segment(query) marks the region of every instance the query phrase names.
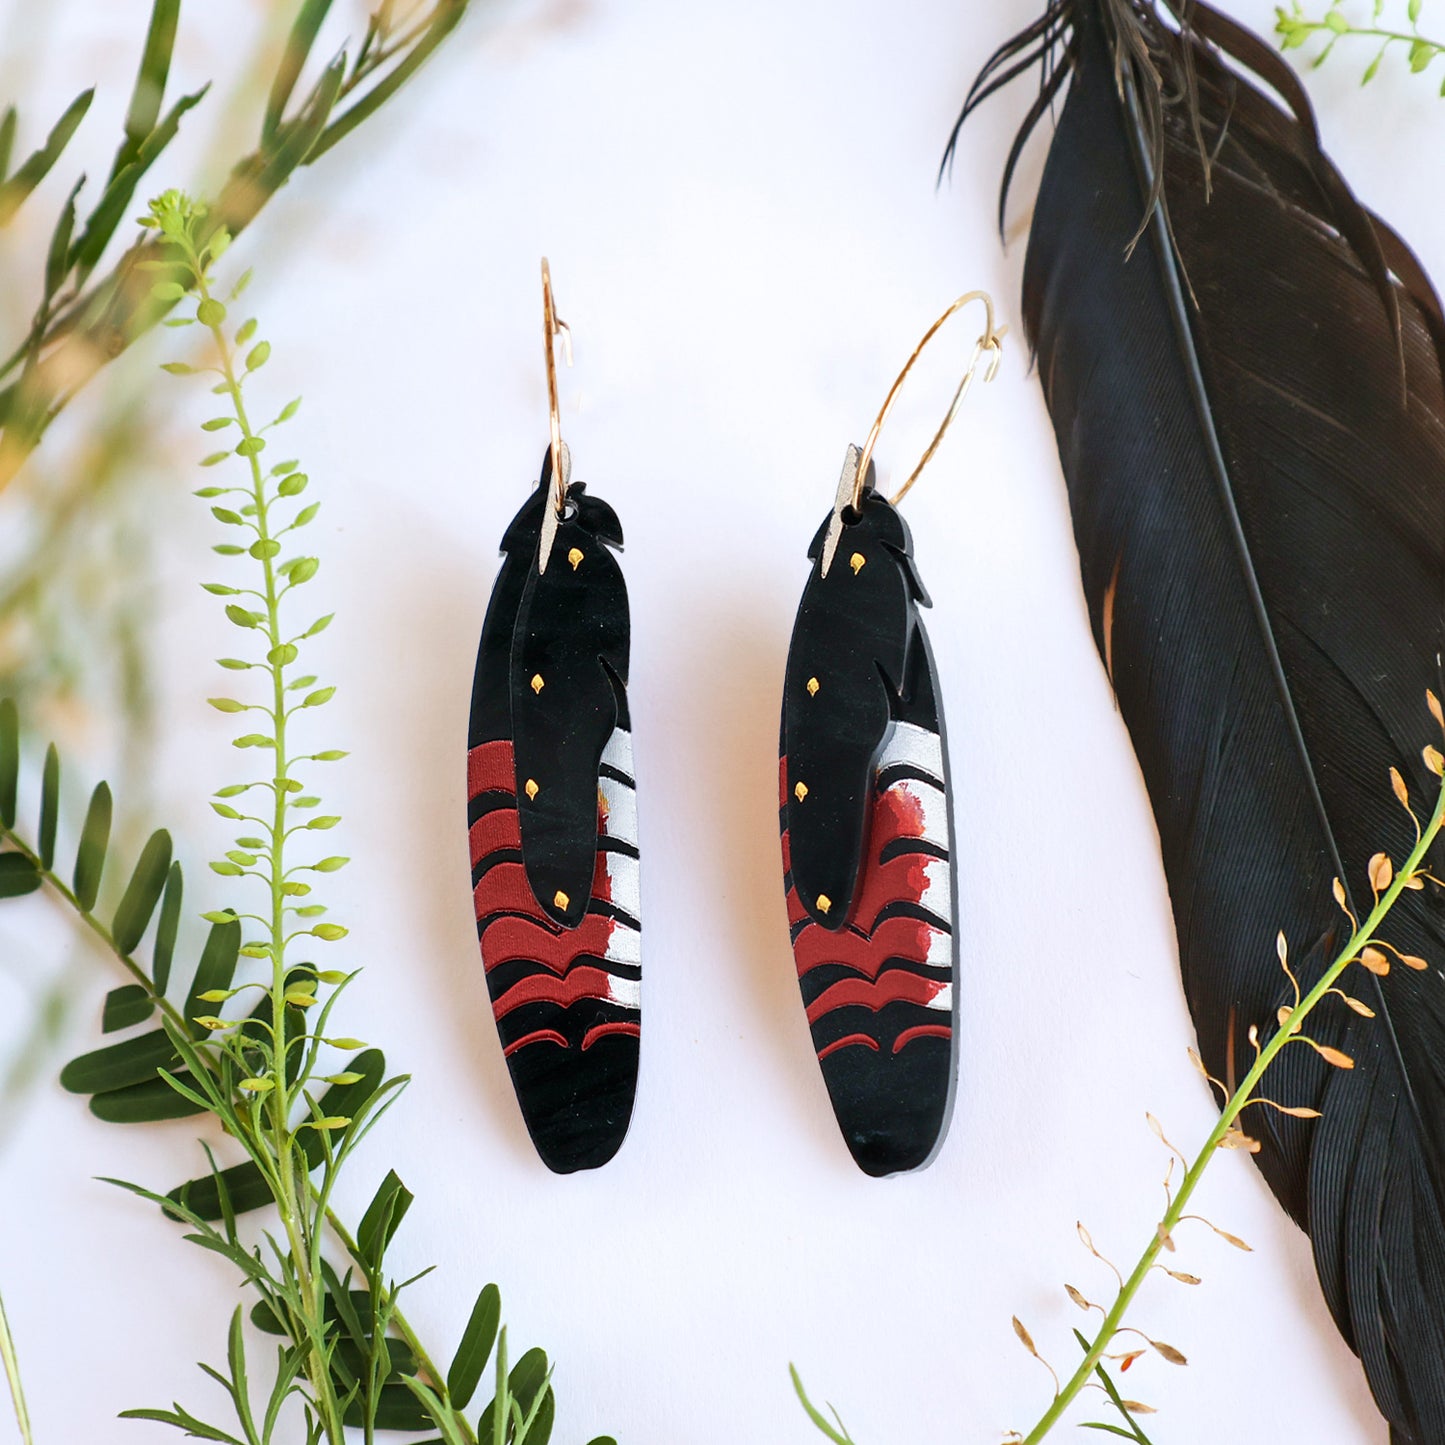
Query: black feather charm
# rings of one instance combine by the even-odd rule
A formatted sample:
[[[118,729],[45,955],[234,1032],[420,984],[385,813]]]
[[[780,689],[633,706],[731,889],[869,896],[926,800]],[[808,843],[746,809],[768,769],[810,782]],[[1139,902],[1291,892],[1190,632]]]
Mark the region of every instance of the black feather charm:
[[[1320,148],[1311,110],[1293,73],[1259,38],[1193,0],[1059,0],[987,65],[965,110],[1036,61],[1044,81],[1025,133],[1068,81],[1033,218],[1024,279],[1024,311],[1065,472],[1090,620],[1152,799],[1175,916],[1182,975],[1206,1066],[1229,1083],[1242,1074],[1252,1026],[1267,1034],[1292,994],[1273,951],[1282,929],[1303,982],[1315,980],[1349,931],[1330,894],[1338,876],[1357,915],[1368,910],[1367,860],[1380,848],[1401,859],[1415,837],[1389,786],[1391,766],[1425,799],[1439,786],[1420,761],[1445,633],[1445,323],[1428,279],[1401,240],[1359,204]],[[1406,893],[1389,918],[1388,939],[1431,966],[1351,981],[1375,1019],[1328,1001],[1310,1020],[1312,1036],[1352,1057],[1353,1069],[1334,1068],[1309,1047],[1286,1049],[1270,1073],[1271,1098],[1322,1111],[1313,1122],[1252,1109],[1260,1167],[1285,1208],[1310,1233],[1321,1284],[1339,1329],[1359,1356],[1397,1445],[1441,1445],[1445,1432],[1445,906],[1434,890]]]
[[[859,507],[833,511],[808,550],[815,564],[801,600],[788,657],[782,714],[780,775],[783,858],[793,948],[813,1040],[841,1131],[857,1164],[872,1176],[914,1169],[930,1161],[946,1128],[954,1079],[955,903],[951,871],[952,833],[945,752],[933,664],[918,609],[929,603],[914,566],[908,529],[900,513],[874,490],[871,463]],[[850,447],[839,495],[852,495],[861,453]]]
[[[626,585],[611,549],[623,541],[614,511],[578,483],[566,488],[567,508],[544,547],[544,526],[555,495],[549,447],[538,486],[504,533],[504,558],[484,623],[476,666],[469,733],[468,808],[475,913],[489,993],[517,1098],[542,1161],[558,1173],[598,1167],[616,1154],[628,1129],[636,1086],[640,1024],[640,914],[636,812],[626,687],[630,633]]]

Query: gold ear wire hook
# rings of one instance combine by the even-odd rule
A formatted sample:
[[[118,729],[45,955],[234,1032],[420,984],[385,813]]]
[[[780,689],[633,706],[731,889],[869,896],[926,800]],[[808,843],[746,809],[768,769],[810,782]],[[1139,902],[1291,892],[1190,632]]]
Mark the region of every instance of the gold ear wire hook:
[[[955,393],[944,419],[912,473],[889,502],[896,506],[911,488],[934,455],[967,395],[984,352],[991,354],[984,381],[993,381],[1001,361],[1001,343],[1009,328],[996,326],[992,301],[987,292],[975,290],[958,297],[929,328],[917,345],[890,389],[864,444],[858,463],[851,504],[855,511],[861,506],[869,464],[881,430],[911,370],[928,344],[951,317],[975,300],[982,301],[986,311],[985,330],[977,342],[972,359]]]
[[[565,516],[567,493],[570,480],[570,452],[562,440],[556,369],[555,342],[560,336],[567,366],[573,362],[570,328],[557,316],[548,260],[544,257],[541,262],[543,293],[545,364],[549,410],[551,476],[553,485],[553,505],[544,512],[542,524],[538,562],[539,573],[544,573],[558,526]]]
[[[555,340],[561,337],[567,367],[573,364],[572,346],[569,326],[557,316],[549,263],[545,256],[541,262],[543,294],[545,363],[549,409],[551,468],[555,494],[555,509],[560,519],[565,509],[566,485],[563,476],[561,431],[555,350]]]

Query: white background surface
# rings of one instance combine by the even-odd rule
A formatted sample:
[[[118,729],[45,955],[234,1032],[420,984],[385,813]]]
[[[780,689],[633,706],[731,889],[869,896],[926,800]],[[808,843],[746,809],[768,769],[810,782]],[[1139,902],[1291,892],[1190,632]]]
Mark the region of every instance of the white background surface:
[[[856,1171],[836,1133],[797,996],[780,881],[775,803],[777,707],[791,618],[847,443],[859,440],[913,342],[956,293],[983,285],[1015,322],[1022,243],[1003,254],[994,229],[995,186],[1025,91],[989,106],[964,133],[952,182],[934,192],[938,157],[970,78],[995,45],[1035,16],[1034,3],[665,4],[662,0],[475,0],[475,13],[373,141],[300,178],[235,250],[261,273],[255,300],[276,353],[256,388],[277,403],[306,392],[290,441],[327,504],[313,534],[324,568],[310,599],[340,617],[315,653],[341,693],[312,736],[354,755],[325,780],[356,864],[330,884],[348,963],[366,965],[344,1020],[416,1079],[355,1170],[352,1207],[394,1166],[419,1197],[395,1246],[398,1269],[439,1265],[407,1302],[422,1335],[447,1354],[483,1281],[501,1284],[515,1352],[540,1342],[556,1360],[559,1443],[611,1432],[625,1445],[815,1439],[789,1393],[787,1360],[839,1408],[860,1445],[994,1440],[1038,1417],[1050,1385],[1009,1328],[1017,1313],[1062,1372],[1074,1354],[1065,1279],[1102,1298],[1109,1276],[1076,1242],[1076,1219],[1122,1264],[1136,1256],[1157,1219],[1165,1155],[1143,1122],[1148,1108],[1189,1148],[1213,1119],[1177,980],[1172,929],[1147,800],[1088,633],[1052,433],[1017,330],[996,384],[976,391],[951,443],[908,502],[945,692],[955,782],[963,937],[962,1083],[949,1141],[925,1174],[878,1183]],[[632,691],[644,861],[645,1023],[639,1106],[623,1153],[601,1173],[558,1180],[537,1163],[519,1121],[486,1005],[468,897],[462,768],[473,654],[503,527],[529,486],[546,439],[537,267],[546,252],[577,349],[562,395],[576,472],[621,513],[634,621]],[[0,1269],[41,1442],[170,1439],[163,1427],[115,1421],[118,1409],[180,1400],[204,1414],[224,1403],[189,1362],[220,1359],[233,1296],[228,1276],[143,1206],[92,1179],[115,1173],[166,1188],[202,1165],[191,1124],[115,1129],[47,1083],[5,1142]],[[1190,1356],[1189,1369],[1141,1360],[1129,1391],[1163,1408],[1153,1438],[1176,1445],[1240,1438],[1380,1445],[1386,1434],[1319,1297],[1307,1247],[1243,1158],[1226,1157],[1205,1187],[1202,1212],[1256,1246],[1246,1257],[1195,1226],[1176,1261],[1204,1286],[1151,1285],[1135,1321]],[[243,771],[205,701],[235,635],[193,584],[209,574],[210,521],[188,496],[207,398],[182,391],[160,493],[166,744],[154,802],[212,907],[201,864],[229,843],[203,797]],[[1356,54],[1309,78],[1328,144],[1357,189],[1445,276],[1438,155],[1444,104],[1395,64],[1362,93]],[[101,158],[128,91],[146,4],[70,5],[24,82],[32,125],[90,80],[103,78],[89,142]],[[883,479],[910,466],[973,338],[960,325],[879,446]],[[229,64],[226,24],[251,21],[255,7],[208,0],[185,16],[180,84]],[[13,960],[62,946],[43,904],[27,903],[0,935]],[[96,965],[73,1047],[90,1047],[108,975]],[[1224,8],[1264,28],[1272,6],[1237,0]],[[163,353],[152,345],[127,362],[141,378]],[[1037,165],[1015,190],[1026,210]]]

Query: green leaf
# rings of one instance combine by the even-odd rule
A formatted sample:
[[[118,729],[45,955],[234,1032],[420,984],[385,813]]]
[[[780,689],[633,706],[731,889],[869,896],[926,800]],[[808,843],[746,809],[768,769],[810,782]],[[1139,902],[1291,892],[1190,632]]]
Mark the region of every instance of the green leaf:
[[[176,1067],[180,1058],[163,1028],[86,1053],[70,1061],[60,1073],[60,1084],[69,1092],[88,1095],[120,1089],[157,1079],[158,1070]]]
[[[172,857],[172,845],[169,833],[162,828],[153,833],[144,848],[116,912],[112,928],[112,935],[117,949],[128,957],[139,944],[165,886]]]
[[[154,1006],[145,988],[138,984],[128,984],[115,988],[107,994],[104,1002],[101,1027],[103,1033],[112,1033],[146,1021],[153,1014]]]
[[[42,884],[41,875],[31,860],[22,854],[14,852],[0,853],[0,899],[25,895],[37,890]]]
[[[393,1170],[389,1171],[367,1208],[357,1230],[358,1250],[362,1257],[373,1270],[380,1270],[385,1250],[412,1204],[414,1197]],[[348,1076],[347,1083],[362,1082],[361,1076]]]
[[[555,1393],[549,1386],[536,1407],[531,1423],[524,1436],[518,1438],[524,1440],[525,1445],[548,1445],[552,1434],[555,1418]]]
[[[238,424],[235,417],[227,415],[222,415],[207,420],[201,424],[202,430],[209,432],[215,431]],[[219,510],[213,508],[213,513]]]
[[[145,44],[125,123],[125,139],[117,154],[112,171],[112,178],[138,157],[143,142],[155,127],[161,108],[175,41],[180,9],[180,0],[154,0]]]
[[[94,789],[82,830],[73,880],[77,902],[83,912],[91,913],[96,904],[109,841],[112,816],[112,798],[108,783],[102,782]]]
[[[50,240],[45,270],[44,295],[48,298],[53,297],[59,290],[69,270],[69,249],[74,226],[76,198],[84,182],[83,176],[75,184],[63,206]]]
[[[228,450],[211,453],[200,462],[201,466],[208,467],[217,465],[229,459],[231,452]],[[238,551],[241,549],[237,548],[234,550]]]
[[[17,108],[12,104],[7,107],[0,122],[0,181],[8,174],[18,120]]]
[[[1409,65],[1412,73],[1419,73],[1427,68],[1439,52],[1439,48],[1429,41],[1422,39],[1414,39],[1411,44],[1409,50]]]
[[[539,1391],[545,1384],[548,1368],[545,1352],[539,1348],[533,1348],[525,1353],[512,1369],[508,1378],[508,1390],[525,1417],[531,1409]],[[479,1422],[477,1434],[480,1441],[490,1441],[494,1425],[495,1398],[486,1407]]]
[[[286,422],[293,418],[299,410],[303,399],[299,396],[288,402],[275,419],[272,425],[278,425]],[[283,491],[281,495],[289,495]]]
[[[313,502],[301,510],[291,524],[293,528],[300,528],[309,524],[319,512],[321,502]]]
[[[201,995],[212,990],[230,988],[233,979],[241,942],[241,928],[239,920],[230,918],[212,925],[185,1004],[182,1011],[192,1034],[197,1039],[205,1037],[207,1031],[193,1022],[193,1016],[201,1012]]]
[[[151,295],[154,300],[162,302],[172,302],[180,300],[186,293],[186,289],[182,282],[171,279],[156,281],[151,288]]]
[[[489,1283],[479,1293],[447,1375],[448,1397],[457,1409],[465,1409],[473,1396],[492,1353],[500,1323],[501,1301],[498,1286]]]
[[[409,1389],[399,1383],[384,1385],[378,1394],[375,1406],[374,1422],[376,1429],[414,1432],[434,1427],[435,1422]],[[365,1404],[358,1396],[345,1410],[345,1424],[360,1428],[365,1422]]]
[[[144,1123],[193,1117],[210,1111],[177,1091],[165,1078],[157,1078],[121,1089],[103,1092],[92,1097],[89,1107],[92,1114],[103,1121],[122,1124]],[[188,1073],[176,1075],[177,1082],[195,1087],[195,1081]]]
[[[330,7],[331,0],[303,0],[290,33],[269,94],[262,129],[263,143],[268,143],[276,137],[288,102],[314,44],[316,36]]]
[[[177,1405],[172,1411],[152,1409],[133,1409],[120,1412],[119,1418],[147,1420],[166,1424],[183,1430],[187,1436],[220,1443],[220,1445],[244,1445],[240,1440],[216,1427],[205,1423]]]
[[[7,225],[21,205],[59,159],[88,110],[94,95],[93,88],[83,92],[70,104],[52,129],[43,145],[28,158],[0,188],[0,226]]]
[[[309,150],[305,160],[308,164],[313,162],[363,122],[392,96],[424,63],[462,18],[467,8],[463,3],[438,3],[430,12],[426,31],[395,68],[331,124]]]
[[[53,743],[48,747],[43,770],[38,846],[41,868],[48,870],[53,866],[58,817],[60,774],[60,764],[57,750]]]
[[[19,737],[17,708],[11,698],[0,699],[0,825],[11,828],[15,823],[19,758]]]
[[[179,863],[173,861],[168,874],[155,936],[152,975],[156,990],[163,994],[168,985],[179,923],[183,889],[182,871]]]
[[[196,92],[182,97],[161,122],[142,142],[132,161],[122,166],[118,164],[99,201],[88,219],[85,230],[71,252],[70,261],[82,277],[87,276],[97,263],[125,216],[140,180],[177,134],[182,116],[201,101],[209,88],[208,84]]]
[[[312,624],[303,635],[304,638],[314,637],[326,629],[334,618],[335,613],[325,615]]]
[[[213,1221],[223,1217],[221,1195],[223,1188],[231,1211],[237,1215],[255,1210],[273,1202],[271,1191],[254,1163],[248,1161],[188,1182],[169,1192],[168,1198],[187,1207],[202,1219]]]

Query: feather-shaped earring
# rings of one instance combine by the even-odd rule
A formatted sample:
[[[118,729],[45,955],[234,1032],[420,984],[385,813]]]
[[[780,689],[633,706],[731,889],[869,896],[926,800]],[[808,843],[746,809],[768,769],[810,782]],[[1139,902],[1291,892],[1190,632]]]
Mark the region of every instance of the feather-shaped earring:
[[[570,335],[555,313],[548,263],[541,263],[551,436],[538,485],[505,531],[502,561],[484,623],[476,664],[468,744],[468,818],[476,921],[490,999],[519,1105],[539,1156],[556,1173],[599,1167],[615,1155],[628,1129],[636,1088],[640,1026],[640,935],[639,858],[627,686],[630,632],[626,586],[613,552],[623,541],[613,509],[570,479],[570,455],[560,436],[554,346],[560,336],[570,364]]]
[[[1024,313],[1065,471],[1091,624],[1152,800],[1174,912],[1184,984],[1206,1068],[1231,1086],[1293,992],[1272,947],[1282,929],[1302,988],[1311,988],[1349,930],[1331,895],[1362,917],[1371,900],[1367,861],[1379,850],[1405,857],[1416,830],[1393,796],[1389,777],[1428,797],[1439,787],[1421,759],[1426,688],[1438,688],[1445,628],[1445,318],[1421,266],[1387,225],[1360,205],[1324,152],[1300,81],[1263,41],[1198,0],[1053,0],[1039,21],[989,62],[964,110],[1038,61],[1042,88],[1005,168],[1004,194],[1024,138],[1068,81],[1032,220],[1024,277]],[[1289,1108],[1251,1110],[1256,1161],[1283,1206],[1310,1234],[1321,1284],[1340,1331],[1360,1356],[1396,1445],[1436,1445],[1445,1439],[1445,935],[1439,892],[1409,891],[1389,915],[1390,942],[1431,967],[1359,980],[1368,1019],[1339,1004],[1311,1016],[1311,1037],[1354,1062],[1344,1070],[1312,1048],[1287,1049],[1270,1071],[1269,1097]]]
[[[956,898],[952,872],[953,836],[947,765],[935,667],[918,610],[929,602],[914,563],[909,530],[895,506],[933,456],[982,363],[990,381],[997,369],[1004,330],[995,327],[990,299],[976,291],[956,300],[926,333],[889,392],[862,450],[849,446],[833,507],[808,550],[815,563],[799,608],[787,660],[780,742],[780,824],[791,939],[812,1038],[843,1137],[860,1168],[875,1177],[917,1168],[931,1160],[947,1126],[955,1074]],[[919,354],[949,318],[975,298],[987,307],[986,327],[942,424],[911,476],[891,501],[877,493],[871,454],[885,420]]]

